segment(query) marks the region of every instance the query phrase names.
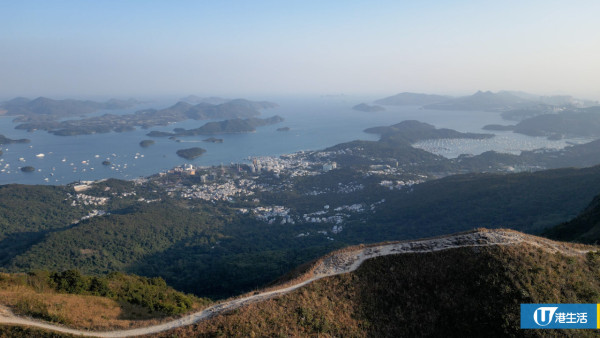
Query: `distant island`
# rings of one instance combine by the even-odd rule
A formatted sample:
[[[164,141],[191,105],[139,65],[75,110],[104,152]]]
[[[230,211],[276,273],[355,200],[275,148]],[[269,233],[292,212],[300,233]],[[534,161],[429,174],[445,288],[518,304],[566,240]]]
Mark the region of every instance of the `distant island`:
[[[445,110],[482,111],[503,111],[531,106],[537,104],[534,100],[515,94],[515,93],[503,91],[496,93],[489,91],[479,91],[470,96],[448,99],[442,102],[429,104],[424,106],[425,109]]]
[[[276,131],[283,132],[291,131],[290,130],[290,128],[288,127],[279,127],[281,128],[277,128]]]
[[[489,125],[485,125],[482,129],[486,130],[495,131],[509,131],[514,130],[515,126],[513,125],[503,125],[495,124],[491,124]]]
[[[210,122],[198,128],[193,129],[175,128],[172,133],[159,131],[152,131],[146,135],[148,136],[153,137],[166,137],[187,136],[208,135],[234,133],[241,133],[254,132],[257,127],[275,124],[283,121],[282,117],[276,115],[272,117],[263,119],[259,118],[233,119],[215,122]]]
[[[154,140],[144,140],[140,142],[140,146],[145,148],[150,146],[156,143],[155,142]]]
[[[8,144],[23,143],[28,143],[31,141],[28,139],[12,139],[8,138],[3,135],[0,134],[0,145]]]
[[[31,166],[24,166],[26,167],[22,167],[21,170],[23,172],[29,173],[30,172],[34,172],[35,170],[35,168]]]
[[[203,140],[204,142],[217,143],[223,143],[224,140],[220,138],[217,138],[211,137]]]
[[[452,99],[446,96],[427,94],[404,92],[393,96],[388,97],[374,101],[374,103],[382,105],[403,106],[410,106],[408,105],[420,106],[442,102]]]
[[[363,130],[367,133],[380,134],[382,142],[391,142],[396,143],[400,142],[413,143],[424,140],[435,139],[488,139],[495,136],[492,134],[468,133],[464,133],[449,129],[444,128],[438,129],[429,124],[413,120],[408,120],[391,126],[375,127]]]
[[[485,91],[478,91],[472,95],[457,97],[406,92],[374,101],[375,104],[384,105],[409,106],[419,106],[425,109],[442,110],[483,111],[492,111],[501,112],[503,119],[518,120],[544,114],[561,112],[559,111],[590,107],[599,105],[598,101],[579,99],[566,95],[540,96],[517,91],[501,91],[497,92]]]
[[[179,101],[187,102],[188,103],[193,104],[208,103],[206,104],[216,105],[228,102],[230,100],[219,97],[209,97],[205,98],[194,95],[190,95],[188,96],[180,99]]]
[[[365,112],[376,112],[383,111],[386,109],[382,107],[375,105],[369,105],[365,103],[360,103],[360,104],[353,106],[352,109],[355,110]]]
[[[101,133],[131,131],[137,127],[148,128],[156,126],[165,126],[171,123],[189,120],[220,119],[220,118],[233,119],[248,118],[260,115],[260,110],[277,107],[275,103],[250,101],[242,99],[238,99],[215,105],[207,103],[202,103],[195,105],[184,102],[179,102],[171,107],[159,110],[153,109],[140,110],[133,114],[118,115],[112,114],[105,114],[101,116],[74,120],[59,121],[38,119],[17,125],[16,128],[30,131],[41,130],[60,136],[69,136]]]
[[[135,99],[122,100],[112,99],[105,102],[85,101],[68,99],[66,100],[54,100],[49,98],[41,97],[32,100],[25,98],[19,97],[6,102],[0,103],[0,111],[9,116],[18,116],[14,121],[21,122],[39,122],[56,120],[68,117],[81,116],[100,110],[111,110],[128,108],[140,103]]]
[[[183,158],[190,160],[192,160],[200,156],[206,152],[206,150],[202,148],[198,147],[194,147],[194,148],[181,149],[176,152],[177,155]]]

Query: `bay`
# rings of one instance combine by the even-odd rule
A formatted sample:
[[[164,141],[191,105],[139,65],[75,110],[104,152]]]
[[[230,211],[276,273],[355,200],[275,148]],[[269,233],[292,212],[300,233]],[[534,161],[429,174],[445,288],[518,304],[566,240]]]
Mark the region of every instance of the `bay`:
[[[258,98],[278,103],[280,107],[263,111],[261,117],[280,115],[286,120],[278,125],[259,127],[255,133],[211,135],[223,139],[224,143],[210,143],[201,141],[209,136],[180,137],[181,143],[165,138],[151,138],[145,135],[152,130],[171,131],[175,128],[197,128],[209,121],[184,121],[165,126],[127,132],[72,136],[56,136],[43,131],[28,132],[14,129],[13,117],[0,117],[0,133],[12,139],[25,138],[32,139],[30,144],[13,144],[0,146],[4,154],[0,158],[0,184],[16,183],[29,184],[65,184],[81,180],[95,180],[105,178],[131,179],[158,173],[186,163],[202,166],[247,162],[249,158],[257,156],[277,156],[304,150],[317,150],[352,140],[377,140],[379,135],[363,133],[364,128],[394,124],[406,120],[418,120],[439,127],[449,128],[464,132],[486,132],[481,129],[485,124],[506,124],[498,113],[475,111],[447,111],[425,110],[418,107],[398,107],[386,106],[386,110],[381,112],[361,112],[350,109],[359,102],[368,102],[376,98],[344,96],[342,97]],[[474,154],[489,150],[512,152],[531,148],[533,143],[538,149],[548,145],[553,148],[559,148],[567,145],[565,140],[550,142],[542,138],[535,138],[498,131],[500,142],[489,141],[472,144],[472,140],[455,141],[453,150],[448,151],[434,145],[418,144],[424,149],[450,157],[457,157],[457,151]],[[175,154],[177,150],[191,147],[202,147],[208,151],[193,161],[182,159]],[[151,107],[160,109],[175,104],[174,100],[169,102],[153,102],[118,111],[110,111],[111,114],[125,114]],[[155,144],[145,149],[138,144],[146,139],[153,139]],[[26,174],[19,169],[24,166],[32,166],[37,170]],[[290,131],[276,131],[281,127],[289,127]],[[103,165],[102,161],[109,161],[111,165]],[[93,115],[100,115],[107,112],[97,112]]]

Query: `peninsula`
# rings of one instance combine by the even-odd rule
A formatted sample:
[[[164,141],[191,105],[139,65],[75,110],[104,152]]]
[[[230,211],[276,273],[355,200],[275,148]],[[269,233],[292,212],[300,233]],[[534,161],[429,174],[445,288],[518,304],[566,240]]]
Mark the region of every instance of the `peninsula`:
[[[8,144],[21,143],[28,143],[31,141],[28,139],[12,139],[8,138],[1,134],[0,135],[0,145]]]
[[[469,133],[463,133],[450,129],[442,128],[438,129],[429,124],[412,120],[408,120],[391,126],[375,127],[363,130],[367,133],[377,134],[381,135],[381,141],[388,142],[399,143],[397,142],[413,143],[424,140],[431,139],[488,139],[494,137],[494,134]]]

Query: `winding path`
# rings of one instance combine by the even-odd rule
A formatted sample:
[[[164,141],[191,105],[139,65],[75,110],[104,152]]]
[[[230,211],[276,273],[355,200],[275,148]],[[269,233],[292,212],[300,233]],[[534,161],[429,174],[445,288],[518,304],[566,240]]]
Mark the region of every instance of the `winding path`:
[[[326,256],[318,262],[314,268],[305,275],[306,279],[285,287],[223,302],[205,309],[165,323],[141,328],[103,332],[72,329],[28,318],[19,317],[11,313],[8,309],[0,308],[0,324],[9,324],[35,327],[68,334],[93,337],[126,337],[151,334],[193,324],[250,303],[254,303],[288,293],[321,278],[342,274],[356,270],[365,260],[380,256],[407,253],[423,253],[463,247],[470,247],[527,243],[551,252],[559,252],[572,256],[584,254],[593,249],[589,247],[571,245],[553,241],[508,230],[481,230],[472,232],[452,235],[442,237],[353,248],[338,251]]]

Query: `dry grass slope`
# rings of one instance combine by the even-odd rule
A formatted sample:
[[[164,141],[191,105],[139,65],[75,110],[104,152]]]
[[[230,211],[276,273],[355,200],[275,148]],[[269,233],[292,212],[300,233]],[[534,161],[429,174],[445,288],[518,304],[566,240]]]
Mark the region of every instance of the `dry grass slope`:
[[[424,253],[410,253],[373,258],[364,263],[354,272],[324,278],[281,297],[245,306],[195,325],[163,333],[160,337],[181,336],[330,336],[366,337],[395,336],[399,337],[428,336],[578,336],[596,336],[594,331],[540,331],[519,329],[519,304],[524,303],[600,303],[600,255],[593,252],[583,253],[595,247],[556,242],[511,231],[499,232],[520,237],[523,241],[516,244],[467,247]],[[318,261],[303,269],[309,273]],[[297,280],[305,280],[305,276],[297,276]]]
[[[45,280],[34,274],[12,274],[0,273],[0,312],[11,312],[18,315],[32,317],[74,328],[80,328],[90,330],[101,330],[124,329],[154,325],[167,320],[168,316],[164,313],[150,310],[140,305],[119,301],[112,298],[90,295],[70,294],[58,292],[48,285]],[[205,305],[198,302],[193,305],[192,310],[198,310]]]

